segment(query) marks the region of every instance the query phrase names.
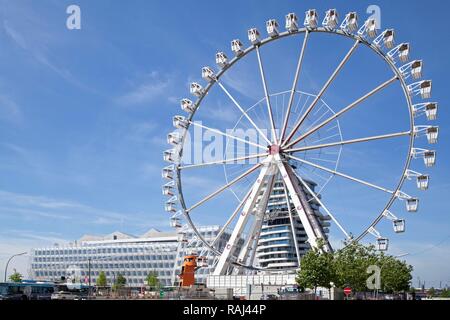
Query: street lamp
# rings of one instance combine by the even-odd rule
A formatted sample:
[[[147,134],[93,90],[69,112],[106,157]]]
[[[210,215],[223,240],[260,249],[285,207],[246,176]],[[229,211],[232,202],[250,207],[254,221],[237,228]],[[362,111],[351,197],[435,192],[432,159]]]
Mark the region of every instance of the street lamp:
[[[22,252],[24,253],[15,254],[10,257],[7,262],[5,267],[4,282],[8,281],[7,280],[7,272],[8,266],[11,260],[15,257],[27,254],[27,252]]]

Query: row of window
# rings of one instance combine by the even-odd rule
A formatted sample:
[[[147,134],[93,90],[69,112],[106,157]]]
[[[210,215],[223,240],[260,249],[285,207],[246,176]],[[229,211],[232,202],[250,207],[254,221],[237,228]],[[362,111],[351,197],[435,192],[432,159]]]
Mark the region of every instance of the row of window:
[[[113,277],[118,275],[119,273],[125,277],[146,277],[149,273],[148,269],[145,271],[127,271],[115,272],[105,271],[105,275],[108,277]],[[56,277],[69,276],[65,271],[51,271],[46,270],[42,271],[35,271],[35,276],[40,277]],[[150,272],[156,272],[159,277],[168,277],[172,276],[172,271],[161,271],[153,270]],[[95,277],[99,275],[101,271],[91,271],[91,277]],[[83,277],[89,276],[88,271],[81,271],[80,274]]]
[[[274,241],[269,241],[264,243],[264,246],[276,245],[280,245],[284,244],[288,245],[292,245],[292,241],[290,240],[272,240]]]
[[[296,255],[291,253],[286,253],[282,254],[272,254],[264,256],[259,259],[263,260],[279,258],[296,258]]]
[[[290,233],[286,232],[282,233],[277,233],[261,235],[260,238],[261,239],[270,239],[284,237],[289,237],[290,235]]]
[[[91,257],[91,261],[101,260],[116,261],[159,261],[161,260],[166,261],[170,261],[175,259],[175,255],[140,255],[132,256],[134,255],[126,255],[122,256],[101,256]],[[35,262],[60,262],[67,261],[65,262],[72,261],[87,261],[87,258],[83,256],[54,256],[52,257],[34,257],[33,260]]]
[[[167,268],[173,268],[174,264],[174,261],[170,262],[162,263],[132,263],[128,264],[118,263],[91,264],[92,269],[108,269],[129,268],[133,268],[131,269],[138,268],[136,269],[143,268],[160,268],[158,269]],[[69,267],[69,265],[54,264],[44,263],[38,264],[32,264],[32,269],[42,269],[56,267]],[[84,269],[88,269],[90,265],[85,263],[83,264],[78,264],[75,266]]]
[[[144,253],[150,251],[162,251],[163,249],[168,250],[176,250],[177,246],[164,247],[158,246],[157,247],[153,246],[141,246],[137,247],[114,247],[96,248],[62,249],[40,250],[35,250],[35,255],[39,256],[42,255],[67,255],[78,254],[80,255],[106,253]]]

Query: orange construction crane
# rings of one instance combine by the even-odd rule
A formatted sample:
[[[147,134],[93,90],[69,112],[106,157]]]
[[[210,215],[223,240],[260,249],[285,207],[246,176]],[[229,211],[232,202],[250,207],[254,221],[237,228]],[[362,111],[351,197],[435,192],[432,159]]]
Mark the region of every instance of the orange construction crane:
[[[195,284],[195,271],[200,268],[204,266],[205,266],[206,262],[205,257],[199,257],[195,254],[190,254],[192,255],[186,255],[184,258],[183,265],[181,270],[181,274],[179,274],[180,280],[180,286],[183,287],[189,287]],[[199,264],[196,264],[198,260]]]

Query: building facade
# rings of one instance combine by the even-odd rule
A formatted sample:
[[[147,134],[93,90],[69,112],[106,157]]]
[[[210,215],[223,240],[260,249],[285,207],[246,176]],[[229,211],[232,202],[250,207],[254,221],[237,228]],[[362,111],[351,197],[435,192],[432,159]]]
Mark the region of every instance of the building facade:
[[[205,249],[203,243],[196,239],[192,231],[188,229],[183,233],[184,237],[180,240],[180,233],[174,232],[163,232],[153,229],[138,237],[119,232],[115,232],[105,236],[84,236],[73,244],[65,246],[56,245],[51,247],[33,249],[31,257],[31,269],[32,277],[38,280],[59,281],[63,276],[67,281],[88,283],[90,278],[91,283],[95,284],[101,271],[105,273],[108,285],[112,285],[119,274],[125,277],[127,281],[127,286],[134,287],[142,287],[146,282],[147,275],[151,272],[156,273],[161,284],[168,287],[177,283],[184,255],[194,252],[201,253]],[[207,226],[197,228],[206,241],[213,239],[220,230],[219,226]],[[207,265],[199,269],[197,275],[197,281],[204,284],[214,259],[207,259]],[[228,236],[225,232],[219,242],[219,246],[224,246]]]
[[[256,252],[256,257],[260,267],[263,268],[282,270],[299,268],[297,255],[301,258],[311,248],[304,228],[290,200],[292,216],[290,218],[283,180],[279,176],[274,183],[273,191],[270,196]],[[304,204],[309,206],[315,214],[317,219],[322,227],[325,235],[329,234],[330,217],[322,214],[319,205],[308,191],[297,181],[308,199],[308,203]],[[308,185],[313,193],[316,186],[314,182],[303,179]]]

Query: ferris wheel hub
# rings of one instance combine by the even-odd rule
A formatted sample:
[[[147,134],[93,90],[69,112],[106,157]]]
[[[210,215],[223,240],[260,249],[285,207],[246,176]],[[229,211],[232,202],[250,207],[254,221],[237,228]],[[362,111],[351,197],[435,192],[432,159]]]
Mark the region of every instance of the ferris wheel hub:
[[[279,145],[273,144],[275,145],[268,146],[268,150],[270,155],[275,155],[281,153],[281,147]]]

